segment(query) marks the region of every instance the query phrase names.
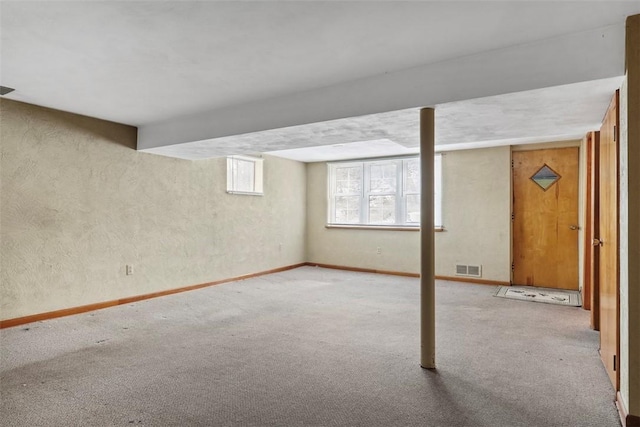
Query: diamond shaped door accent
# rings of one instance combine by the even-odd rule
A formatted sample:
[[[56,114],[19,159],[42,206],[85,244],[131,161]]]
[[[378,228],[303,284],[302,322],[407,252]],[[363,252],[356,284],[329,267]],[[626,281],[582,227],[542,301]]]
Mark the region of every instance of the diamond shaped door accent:
[[[543,189],[545,191],[551,187],[554,183],[558,181],[561,177],[546,164],[544,164],[530,179]]]

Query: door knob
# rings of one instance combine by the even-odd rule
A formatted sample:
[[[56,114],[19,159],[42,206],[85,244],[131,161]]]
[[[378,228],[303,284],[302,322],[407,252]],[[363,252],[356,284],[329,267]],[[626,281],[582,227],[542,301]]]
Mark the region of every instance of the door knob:
[[[572,230],[579,230],[580,227],[577,225],[571,225],[568,227]]]
[[[602,246],[604,242],[599,239],[595,238],[597,239],[593,239],[593,243],[592,241],[593,246]]]

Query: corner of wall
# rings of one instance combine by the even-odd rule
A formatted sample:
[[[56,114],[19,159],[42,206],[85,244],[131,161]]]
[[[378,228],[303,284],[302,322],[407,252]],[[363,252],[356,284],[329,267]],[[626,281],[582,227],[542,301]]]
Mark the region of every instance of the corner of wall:
[[[305,190],[304,195],[304,211],[305,219],[304,223],[303,244],[303,252],[302,256],[303,262],[309,262],[309,196],[309,177],[310,163],[303,163],[304,167],[304,173],[305,181],[304,186]]]
[[[454,276],[455,263],[482,265],[483,279],[501,282],[510,282],[511,248],[511,148],[507,146],[450,151],[443,154],[443,188],[442,192],[443,218],[446,232],[436,233],[436,275],[441,276]]]
[[[1,245],[0,296],[2,320],[21,317],[171,290],[299,264],[304,261],[306,248],[306,169],[303,163],[271,156],[264,172],[267,186],[263,197],[226,194],[226,162],[222,158],[195,162],[135,151],[136,128],[19,102],[2,100],[2,134],[0,165],[0,240],[12,243]],[[127,273],[126,266],[134,266],[135,274]]]

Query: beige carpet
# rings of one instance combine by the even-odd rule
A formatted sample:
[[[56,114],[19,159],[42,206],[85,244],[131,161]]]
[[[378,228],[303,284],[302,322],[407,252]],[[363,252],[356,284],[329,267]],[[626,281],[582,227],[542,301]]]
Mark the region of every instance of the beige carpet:
[[[419,279],[303,267],[295,270],[60,319],[30,324],[0,331],[0,426],[291,426],[581,426],[620,426],[613,402],[614,393],[597,355],[598,334],[588,328],[588,311],[547,304],[525,304],[494,297],[495,287],[447,282],[437,283],[437,372],[419,368]]]

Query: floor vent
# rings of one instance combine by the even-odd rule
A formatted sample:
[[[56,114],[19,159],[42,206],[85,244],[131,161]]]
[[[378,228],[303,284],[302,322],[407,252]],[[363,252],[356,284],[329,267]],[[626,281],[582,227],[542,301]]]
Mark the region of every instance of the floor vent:
[[[477,265],[468,265],[456,264],[455,269],[455,275],[458,276],[477,277],[481,277],[481,266]]]

